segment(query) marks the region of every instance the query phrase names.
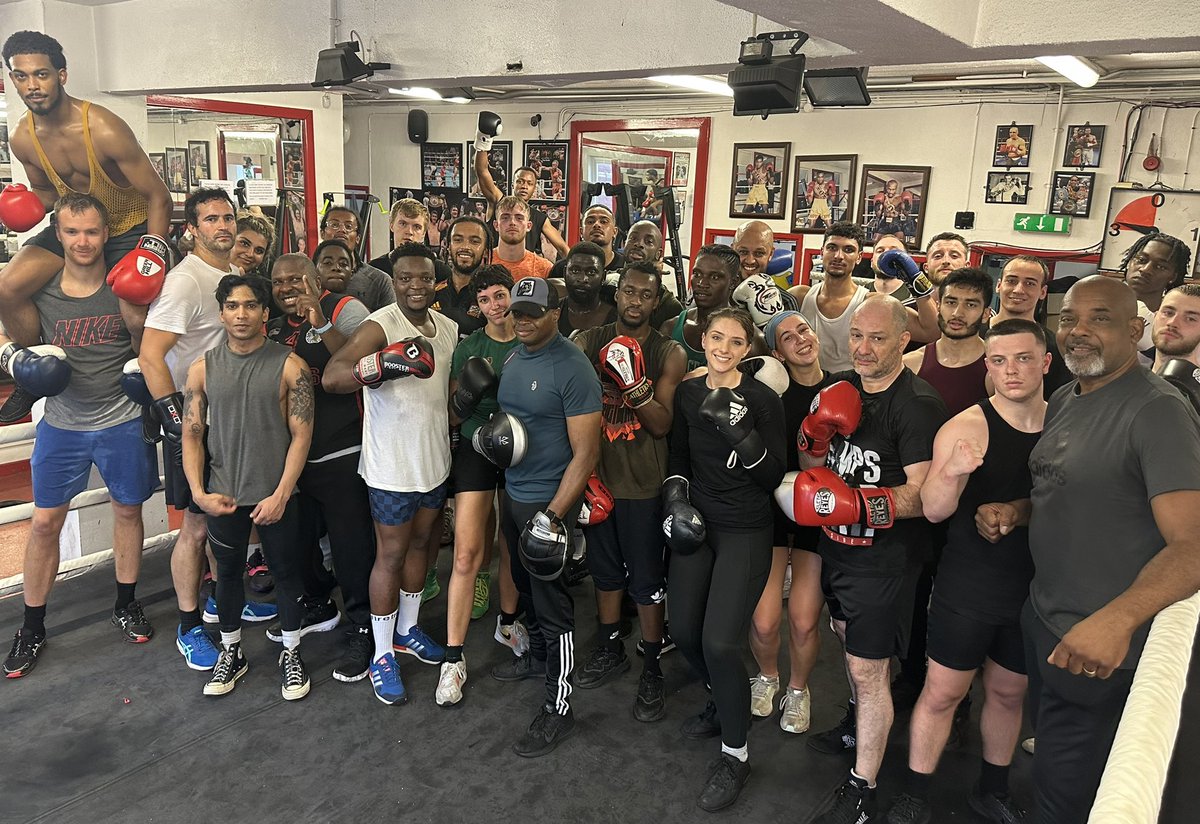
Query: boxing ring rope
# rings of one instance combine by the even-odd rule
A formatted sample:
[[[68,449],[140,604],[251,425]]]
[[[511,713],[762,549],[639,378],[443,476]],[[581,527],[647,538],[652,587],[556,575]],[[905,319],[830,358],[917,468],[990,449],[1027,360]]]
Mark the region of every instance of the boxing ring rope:
[[[1089,818],[1089,824],[1152,824],[1157,823],[1168,770],[1181,720],[1181,703],[1186,684],[1193,645],[1200,620],[1200,592],[1163,610],[1154,620],[1131,689]]]

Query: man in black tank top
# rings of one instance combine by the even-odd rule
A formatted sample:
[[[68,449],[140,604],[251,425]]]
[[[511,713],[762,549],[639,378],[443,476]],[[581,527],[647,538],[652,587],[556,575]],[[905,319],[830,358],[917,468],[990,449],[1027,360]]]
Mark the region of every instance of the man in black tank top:
[[[272,297],[263,278],[227,274],[219,283],[215,293],[227,339],[195,361],[188,372],[183,408],[183,465],[194,503],[206,513],[209,542],[217,563],[216,600],[221,632],[221,650],[204,694],[218,696],[231,692],[248,667],[241,648],[241,621],[245,599],[242,580],[251,526],[256,526],[275,578],[284,649],[279,658],[283,699],[300,700],[309,692],[310,680],[299,652],[303,587],[298,568],[305,555],[297,540],[297,506],[294,495],[312,440],[314,409],[312,382],[307,364],[285,346],[265,339],[262,332]]]
[[[1004,822],[1022,820],[1023,812],[1009,795],[1007,775],[1020,730],[1027,675],[1020,615],[1034,573],[1026,526],[1018,526],[986,538],[976,526],[977,518],[986,520],[998,505],[1029,498],[1032,484],[1028,458],[1041,433],[1046,407],[1041,386],[1049,361],[1043,329],[1031,320],[1014,319],[995,324],[987,333],[986,363],[997,393],[953,417],[937,432],[931,469],[920,491],[924,515],[933,522],[949,521],[948,538],[931,599],[928,623],[928,673],[911,718],[908,787],[894,801],[887,821],[928,822],[933,818],[928,795],[932,775],[948,738],[957,705],[968,692],[977,670],[982,666],[985,697],[981,727],[983,746],[980,780],[967,799],[970,807],[989,821]]]
[[[652,262],[630,264],[622,273],[616,290],[618,321],[581,332],[576,341],[601,376],[603,422],[597,475],[613,496],[613,507],[607,518],[583,530],[588,542],[588,563],[595,585],[600,628],[599,641],[577,675],[580,689],[599,687],[631,667],[619,633],[622,592],[627,589],[638,610],[644,649],[643,668],[634,703],[634,717],[643,722],[659,721],[665,714],[665,697],[659,659],[664,640],[665,598],[664,536],[661,527],[660,490],[666,476],[667,436],[672,424],[674,391],[686,370],[686,357],[680,347],[649,324],[661,296],[661,273]]]

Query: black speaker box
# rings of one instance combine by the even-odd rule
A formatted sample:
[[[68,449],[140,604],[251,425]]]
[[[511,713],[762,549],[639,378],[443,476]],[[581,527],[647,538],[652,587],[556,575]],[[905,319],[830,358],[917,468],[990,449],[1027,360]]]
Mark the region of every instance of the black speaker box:
[[[975,217],[975,213],[971,211],[961,211],[955,213],[955,228],[961,230],[970,230],[974,228]]]
[[[428,115],[426,111],[418,109],[409,110],[408,117],[408,133],[410,141],[417,144],[422,144],[428,141],[429,132]]]

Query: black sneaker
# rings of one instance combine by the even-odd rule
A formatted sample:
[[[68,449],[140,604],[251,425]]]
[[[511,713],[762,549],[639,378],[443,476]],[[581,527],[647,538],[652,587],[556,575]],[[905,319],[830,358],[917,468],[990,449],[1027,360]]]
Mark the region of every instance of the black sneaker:
[[[537,660],[530,652],[526,654],[506,660],[494,666],[491,670],[491,676],[498,681],[511,682],[534,678],[544,678],[546,674],[546,662]]]
[[[138,600],[133,600],[123,609],[114,611],[111,617],[111,622],[121,633],[123,638],[130,643],[140,644],[149,641],[153,634],[153,629],[149,621],[144,614],[142,606]]]
[[[812,824],[870,824],[875,818],[876,807],[875,802],[875,790],[868,788],[865,781],[852,776],[839,788],[831,806],[821,815],[814,820]]]
[[[337,627],[340,621],[340,614],[332,599],[327,599],[323,602],[305,602],[305,610],[301,623],[300,633],[301,637],[313,632],[324,632],[329,631]],[[277,643],[282,643],[282,630],[280,621],[276,621],[269,625],[266,634],[268,639]]]
[[[255,550],[248,559],[246,563],[247,573],[251,590],[259,594],[265,594],[271,592],[274,588],[274,580],[264,558],[261,550]]]
[[[346,632],[346,645],[343,656],[333,671],[334,679],[344,683],[353,683],[365,678],[368,674],[374,651],[374,643],[369,629],[364,627],[357,627]]]
[[[660,653],[660,657],[676,649],[676,645],[669,633],[668,625],[664,624],[662,639],[662,647]],[[643,657],[645,656],[644,639],[639,639],[636,645],[636,655]]]
[[[810,736],[807,743],[810,748],[818,752],[826,754],[838,754],[852,751],[856,749],[856,721],[853,707],[848,707],[845,715],[834,728],[821,733],[817,733]]]
[[[617,650],[602,644],[594,649],[586,662],[577,674],[577,684],[582,689],[591,689],[599,687],[615,678],[630,669],[631,663],[622,645]]]
[[[18,678],[28,675],[35,667],[38,655],[46,643],[45,635],[38,635],[23,627],[16,632],[10,652],[3,665],[3,673],[6,678]]]
[[[681,726],[681,732],[686,738],[698,740],[720,736],[721,728],[716,706],[714,701],[710,698],[702,712],[685,720]]]
[[[298,700],[306,696],[310,690],[310,680],[298,649],[289,649],[285,648],[281,652],[278,662],[281,678],[281,692],[284,699],[289,701]]]
[[[559,743],[573,733],[575,725],[573,714],[569,709],[565,715],[561,715],[543,706],[529,727],[512,746],[513,752],[522,757],[535,758],[548,754],[556,748]]]
[[[717,760],[710,765],[710,773],[706,784],[697,800],[697,805],[705,811],[712,812],[726,808],[736,801],[750,774],[750,764],[723,752]]]
[[[654,722],[662,719],[665,715],[664,677],[644,670],[639,681],[633,712],[636,720],[647,723]]]
[[[10,424],[21,420],[30,414],[32,406],[39,397],[18,385],[14,385],[12,393],[0,408],[0,424]]]
[[[248,672],[247,661],[242,652],[240,643],[235,643],[226,648],[222,648],[212,672],[212,677],[203,689],[203,695],[218,696],[225,695],[234,689],[238,680]]]
[[[902,793],[894,798],[886,816],[886,824],[929,824],[932,820],[932,813],[930,807],[926,801],[906,793]]]
[[[968,804],[975,813],[996,824],[1016,824],[1027,821],[1027,813],[1016,804],[1009,795],[997,795],[981,792],[977,784],[968,797]]]

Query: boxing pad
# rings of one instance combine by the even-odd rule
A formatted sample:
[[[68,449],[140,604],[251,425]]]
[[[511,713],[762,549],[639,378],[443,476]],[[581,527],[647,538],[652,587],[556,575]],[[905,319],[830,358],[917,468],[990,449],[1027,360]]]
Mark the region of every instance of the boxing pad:
[[[46,209],[38,196],[24,185],[18,183],[7,185],[0,193],[0,222],[7,228],[16,232],[25,232],[34,228],[46,215]]]
[[[1198,412],[1200,412],[1200,369],[1187,360],[1174,358],[1165,362],[1162,367],[1158,370],[1158,374],[1179,390]]]
[[[475,152],[486,152],[491,150],[493,139],[502,133],[502,120],[498,114],[486,110],[479,113],[477,124],[477,133],[474,145]]]
[[[782,397],[790,385],[790,379],[786,368],[783,363],[773,356],[759,356],[745,359],[738,365],[739,371],[754,378],[768,387],[778,395]]]
[[[931,281],[914,260],[904,252],[898,249],[889,249],[881,254],[877,263],[881,273],[887,278],[897,278],[902,280],[907,286],[914,298],[921,298],[931,293],[934,287]]]
[[[543,510],[536,513],[526,524],[518,540],[518,549],[521,562],[532,577],[545,581],[552,581],[561,576],[572,553],[572,536],[558,516]]]
[[[745,309],[750,315],[756,327],[761,331],[775,314],[789,308],[794,307],[794,302],[785,300],[786,291],[779,288],[772,278],[764,274],[754,274],[742,281],[732,292],[732,302],[735,306]]]
[[[578,523],[583,526],[594,526],[606,520],[615,506],[615,502],[610,492],[597,475],[593,472],[585,489]]]
[[[21,347],[10,341],[0,351],[0,368],[10,374],[18,386],[38,397],[49,397],[58,395],[66,389],[71,379],[72,370],[66,359],[66,352],[58,346],[43,344],[27,347]]]
[[[702,546],[706,539],[706,527],[702,515],[690,504],[688,480],[675,474],[664,481],[662,492],[663,519],[662,526],[668,548],[682,555],[692,554]]]
[[[489,420],[478,428],[472,437],[473,448],[500,469],[518,465],[525,456],[528,440],[526,431],[521,421],[516,417],[504,411],[500,411],[493,414]]]
[[[794,261],[794,253],[785,249],[775,249],[765,270],[766,275],[776,276],[784,273],[792,269]]]
[[[419,109],[409,110],[407,122],[408,133],[410,141],[417,144],[423,144],[428,140],[429,134],[429,130],[428,115],[426,111]]]

